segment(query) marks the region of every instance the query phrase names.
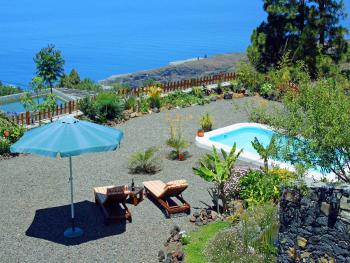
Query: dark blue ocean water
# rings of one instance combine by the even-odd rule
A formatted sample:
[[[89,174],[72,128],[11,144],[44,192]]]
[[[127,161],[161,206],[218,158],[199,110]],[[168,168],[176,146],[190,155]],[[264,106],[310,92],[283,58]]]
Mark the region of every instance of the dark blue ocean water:
[[[0,5],[0,80],[7,83],[27,85],[35,72],[35,68],[32,58],[36,52],[49,43],[55,44],[61,51],[66,60],[65,70],[69,72],[74,66],[83,77],[90,77],[96,80],[102,79],[114,74],[126,73],[163,66],[171,61],[200,56],[226,52],[239,52],[244,51],[249,43],[251,31],[265,18],[261,0],[249,0],[245,1],[231,0],[179,0],[175,1],[165,0],[105,0],[101,1],[93,0],[62,0],[58,1],[36,0],[27,0],[9,1],[1,0]]]

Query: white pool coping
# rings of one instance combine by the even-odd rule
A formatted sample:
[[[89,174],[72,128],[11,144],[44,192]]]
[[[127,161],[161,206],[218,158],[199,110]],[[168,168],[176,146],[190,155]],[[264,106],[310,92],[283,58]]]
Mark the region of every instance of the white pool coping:
[[[214,146],[218,149],[221,149],[228,153],[231,151],[231,147],[221,143],[210,140],[211,137],[234,131],[241,128],[251,127],[260,128],[267,130],[272,131],[274,130],[269,126],[257,123],[238,123],[232,125],[221,128],[205,133],[203,137],[196,137],[195,142],[198,147],[208,150],[212,150]],[[240,155],[238,159],[258,166],[262,166],[264,165],[263,161],[258,154],[256,154],[249,152],[245,152],[243,148],[243,152]],[[319,172],[313,171],[308,171],[306,175],[307,176],[319,181],[326,176],[327,179],[332,181],[336,179],[334,173],[325,175]],[[293,165],[286,163],[274,160],[269,160],[269,166],[273,167],[277,166],[281,168],[287,169],[291,171],[296,171]],[[237,152],[241,150],[240,148],[237,148],[236,151]]]

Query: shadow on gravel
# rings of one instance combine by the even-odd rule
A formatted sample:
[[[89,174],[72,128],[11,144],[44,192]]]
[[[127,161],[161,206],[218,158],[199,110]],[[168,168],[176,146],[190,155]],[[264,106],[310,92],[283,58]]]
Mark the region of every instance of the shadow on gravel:
[[[149,195],[147,195],[147,198],[162,212],[166,220],[167,219],[181,217],[185,217],[189,215],[186,213],[180,213],[169,215],[166,211],[153,196]],[[170,206],[171,205],[176,205],[176,203],[173,199],[169,198],[167,200]]]
[[[63,234],[66,228],[70,227],[70,205],[41,209],[36,211],[34,219],[32,223],[26,232],[27,236],[43,239],[68,246],[77,245],[110,236],[117,235],[124,233],[126,229],[126,221],[119,221],[115,223],[111,223],[109,226],[104,225],[104,219],[98,206],[94,203],[86,200],[81,202],[75,203],[76,226],[82,228],[84,232],[83,236],[79,238],[69,239],[64,237]]]

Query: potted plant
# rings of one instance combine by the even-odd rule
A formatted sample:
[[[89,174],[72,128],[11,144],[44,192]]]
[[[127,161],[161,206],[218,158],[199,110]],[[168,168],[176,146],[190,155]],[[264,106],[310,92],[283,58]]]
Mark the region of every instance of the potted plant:
[[[182,134],[180,129],[181,128],[177,127],[173,122],[170,127],[170,137],[166,142],[169,147],[173,148],[173,149],[170,154],[170,158],[172,159],[176,159],[181,161],[185,160],[188,153],[184,151],[189,145],[189,144],[182,136]]]
[[[207,112],[206,114],[201,117],[200,122],[201,129],[205,132],[211,131],[212,130],[213,122],[211,117],[209,113]]]
[[[198,137],[204,137],[204,133],[205,133],[203,129],[198,129],[197,134]]]
[[[178,155],[178,159],[179,161],[183,161],[185,159],[185,155],[183,153],[179,153]]]

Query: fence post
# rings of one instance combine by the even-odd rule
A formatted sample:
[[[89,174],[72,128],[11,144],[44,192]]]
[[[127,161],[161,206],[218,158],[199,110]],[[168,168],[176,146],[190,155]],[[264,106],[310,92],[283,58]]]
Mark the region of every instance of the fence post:
[[[25,115],[26,121],[26,125],[30,125],[30,112],[28,111],[26,111]]]
[[[22,125],[24,125],[24,114],[22,113],[20,113],[20,120]]]

